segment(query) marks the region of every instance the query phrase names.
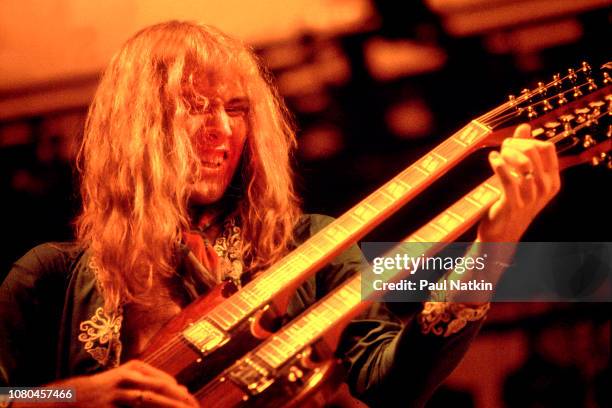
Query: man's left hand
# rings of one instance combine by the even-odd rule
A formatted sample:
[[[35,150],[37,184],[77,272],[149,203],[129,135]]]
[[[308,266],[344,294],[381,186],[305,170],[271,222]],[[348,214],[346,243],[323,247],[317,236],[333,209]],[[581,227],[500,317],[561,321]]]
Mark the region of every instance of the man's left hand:
[[[529,125],[524,124],[517,127],[512,138],[507,139],[502,143],[501,152],[494,151],[489,154],[489,161],[494,171],[501,181],[503,192],[499,200],[493,204],[481,222],[478,229],[478,241],[483,242],[518,242],[529,225],[536,216],[557,193],[560,188],[559,166],[554,145],[550,142],[539,141],[531,138],[531,129]]]

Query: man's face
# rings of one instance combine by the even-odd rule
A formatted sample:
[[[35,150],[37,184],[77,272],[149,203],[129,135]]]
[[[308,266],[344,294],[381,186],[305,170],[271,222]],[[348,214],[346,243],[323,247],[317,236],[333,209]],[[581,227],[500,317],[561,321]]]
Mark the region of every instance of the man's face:
[[[222,198],[233,177],[240,162],[242,152],[249,130],[248,116],[249,104],[242,86],[241,82],[228,73],[214,75],[198,74],[194,80],[194,87],[198,95],[205,96],[205,100],[199,99],[187,93],[187,100],[190,106],[190,114],[182,125],[191,137],[200,160],[201,168],[201,176],[199,181],[193,185],[190,197],[191,204],[200,205],[207,205],[215,203]]]

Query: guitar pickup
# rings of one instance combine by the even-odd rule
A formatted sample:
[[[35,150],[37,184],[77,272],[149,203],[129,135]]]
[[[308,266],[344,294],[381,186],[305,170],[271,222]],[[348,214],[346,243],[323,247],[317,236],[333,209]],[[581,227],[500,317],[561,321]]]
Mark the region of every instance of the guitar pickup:
[[[222,346],[229,341],[230,337],[228,334],[206,319],[201,320],[190,325],[182,334],[184,338],[204,355],[209,353]]]
[[[254,355],[247,355],[236,363],[230,370],[228,374],[229,378],[236,383],[241,385],[248,390],[248,394],[255,395],[261,393],[275,381],[274,377],[270,375],[272,370],[266,363]]]

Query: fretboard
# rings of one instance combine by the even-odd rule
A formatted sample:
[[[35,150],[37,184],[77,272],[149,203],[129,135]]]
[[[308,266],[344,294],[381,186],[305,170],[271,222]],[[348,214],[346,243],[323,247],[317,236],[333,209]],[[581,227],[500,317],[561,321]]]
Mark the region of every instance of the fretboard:
[[[368,298],[373,292],[372,285],[364,285],[371,290],[362,293],[362,273],[358,273],[325,297],[304,314],[260,345],[253,353],[272,368],[280,367],[306,346],[323,337],[326,332],[342,322],[350,320],[366,309],[371,303],[361,300]],[[483,214],[501,195],[501,189],[497,178],[491,177],[414,233],[404,239],[404,242],[419,242],[430,243],[425,250],[421,247],[416,255],[431,256],[441,249],[445,243],[451,242],[458,237],[480,219]],[[385,281],[396,279],[406,272],[399,269],[379,276]],[[386,255],[392,257],[393,250]]]
[[[240,290],[209,312],[206,317],[223,329],[228,330],[270,301],[283,289],[302,282],[331,260],[343,250],[358,240],[398,209],[416,196],[437,179],[477,148],[491,132],[490,128],[477,121],[473,121],[428,153],[329,225],[314,235],[304,243]]]

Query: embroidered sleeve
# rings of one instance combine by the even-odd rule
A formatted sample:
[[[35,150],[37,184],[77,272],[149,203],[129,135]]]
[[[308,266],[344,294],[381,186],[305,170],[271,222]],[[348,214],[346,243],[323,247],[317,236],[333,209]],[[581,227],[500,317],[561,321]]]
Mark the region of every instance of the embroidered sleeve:
[[[80,333],[77,339],[84,344],[84,348],[97,362],[103,366],[111,368],[119,365],[122,345],[120,339],[120,331],[123,318],[121,314],[108,316],[102,307],[98,307],[95,313],[91,318],[80,323]]]
[[[424,308],[418,316],[418,320],[422,334],[427,334],[431,333],[435,335],[446,337],[458,332],[466,326],[468,322],[480,320],[485,317],[490,307],[490,303],[485,303],[478,306],[471,306],[463,303],[449,302],[425,302]]]

